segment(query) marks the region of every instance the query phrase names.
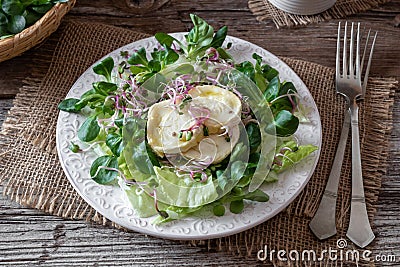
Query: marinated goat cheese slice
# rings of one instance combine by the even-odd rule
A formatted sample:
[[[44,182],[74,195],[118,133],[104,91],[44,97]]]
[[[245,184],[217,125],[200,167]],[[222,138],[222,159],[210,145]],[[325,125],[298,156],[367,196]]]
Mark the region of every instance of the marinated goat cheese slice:
[[[187,158],[195,160],[201,160],[205,157],[215,163],[220,162],[229,155],[236,144],[240,136],[238,125],[240,122],[241,106],[241,102],[238,96],[227,90],[216,86],[206,85],[195,87],[188,92],[189,97],[188,100],[173,104],[171,100],[167,100],[157,103],[150,107],[148,115],[147,130],[147,136],[149,144],[157,155],[162,157],[166,154],[180,154]]]
[[[148,115],[147,130],[147,135],[148,143],[158,156],[163,157],[165,153],[170,154],[176,154],[184,152],[197,145],[203,136],[203,131],[201,127],[191,130],[191,132],[181,132],[182,130],[189,129],[195,122],[194,118],[188,113],[187,108],[181,109],[174,107],[171,100],[166,100],[155,104],[150,107]]]
[[[221,135],[215,134],[208,136],[201,140],[198,146],[193,147],[186,152],[182,153],[184,157],[198,161],[210,162],[214,164],[218,163],[225,159],[231,152],[238,141],[240,135],[239,126],[235,125],[233,128],[228,130],[228,134]]]
[[[239,97],[230,91],[217,86],[211,85],[205,85],[201,86],[196,86],[187,93],[192,97],[192,105],[201,106],[206,108],[210,110],[210,114],[209,118],[205,121],[204,125],[207,126],[210,134],[218,133],[222,133],[224,130],[223,126],[232,126],[236,125],[240,122],[240,118],[242,106]]]

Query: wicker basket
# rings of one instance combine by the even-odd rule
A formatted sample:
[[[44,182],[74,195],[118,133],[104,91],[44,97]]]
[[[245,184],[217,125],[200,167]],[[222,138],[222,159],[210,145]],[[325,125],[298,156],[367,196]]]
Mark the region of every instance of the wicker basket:
[[[41,42],[58,28],[63,17],[74,5],[76,1],[74,0],[70,0],[66,3],[58,3],[54,6],[39,20],[33,25],[25,29],[21,32],[17,34],[12,37],[0,40],[0,62],[4,61],[19,55]]]

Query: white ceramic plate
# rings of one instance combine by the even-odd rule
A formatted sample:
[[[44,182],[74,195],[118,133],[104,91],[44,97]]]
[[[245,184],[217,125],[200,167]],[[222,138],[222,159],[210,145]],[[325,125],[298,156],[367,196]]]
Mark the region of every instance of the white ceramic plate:
[[[247,203],[244,210],[241,214],[233,214],[228,211],[221,217],[214,216],[211,212],[205,211],[195,216],[160,225],[151,225],[152,218],[138,218],[131,209],[129,204],[124,198],[124,194],[118,186],[106,186],[97,184],[90,178],[89,171],[91,164],[97,156],[94,152],[72,153],[68,148],[70,140],[77,140],[77,130],[84,120],[83,115],[63,112],[59,113],[57,128],[57,148],[60,161],[67,177],[79,194],[95,209],[110,220],[118,224],[135,231],[163,238],[184,240],[207,239],[231,235],[251,228],[271,218],[287,207],[303,189],[313,173],[319,157],[319,149],[299,164],[282,174],[278,182],[262,186],[261,189],[271,197],[267,203],[254,202]],[[281,80],[292,81],[297,89],[303,105],[308,110],[307,115],[309,122],[301,124],[296,135],[302,144],[312,144],[321,148],[322,137],[320,117],[314,101],[309,91],[305,85],[292,69],[271,53],[249,42],[233,37],[228,36],[226,42],[233,42],[230,52],[238,62],[251,59],[254,52],[260,54],[267,63],[279,71]],[[91,66],[74,84],[67,96],[78,98],[87,90],[91,88],[92,82],[99,80],[99,76],[93,73]],[[120,50],[126,50],[131,51],[144,46],[148,52],[156,45],[157,41],[152,37],[131,43],[112,52],[108,56],[113,57],[115,62],[120,62]],[[172,34],[179,39],[183,39],[184,32]]]

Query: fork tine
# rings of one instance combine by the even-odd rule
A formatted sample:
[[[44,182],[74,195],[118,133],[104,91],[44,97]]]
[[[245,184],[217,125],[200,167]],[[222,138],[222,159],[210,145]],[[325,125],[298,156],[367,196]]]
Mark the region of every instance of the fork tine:
[[[377,34],[377,32],[376,32],[372,43],[370,52],[367,66],[366,71],[364,77],[362,88],[363,95],[365,95],[366,87],[367,87],[368,79],[372,57],[376,40]]]
[[[350,42],[349,55],[349,76],[353,76],[354,75],[353,60],[354,54],[353,56],[354,44],[354,24],[352,21],[351,26]]]
[[[370,28],[368,31],[368,33],[366,39],[364,48],[363,53],[363,54],[360,66],[360,72],[361,74],[363,70],[364,62],[365,58],[367,49],[368,47],[369,41],[371,30]]]
[[[356,51],[356,77],[360,79],[361,80],[360,62],[360,24],[359,22],[357,26],[357,30]]]
[[[340,75],[340,36],[341,24],[340,21],[338,27],[337,39],[337,43],[336,60],[336,80]]]
[[[342,74],[345,78],[347,75],[347,55],[346,57],[347,51],[347,22],[346,20],[344,31],[343,49],[343,63],[343,74]]]

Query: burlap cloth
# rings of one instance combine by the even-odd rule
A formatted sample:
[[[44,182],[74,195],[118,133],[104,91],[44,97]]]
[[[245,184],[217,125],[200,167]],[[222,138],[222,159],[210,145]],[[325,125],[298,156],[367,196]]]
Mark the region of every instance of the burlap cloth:
[[[0,137],[0,181],[4,186],[4,194],[23,205],[42,210],[51,214],[73,219],[83,219],[108,225],[113,224],[105,219],[86,203],[73,188],[65,176],[59,163],[55,147],[56,123],[58,114],[57,105],[65,96],[76,79],[94,62],[111,51],[123,45],[146,36],[124,29],[101,25],[70,22],[60,29],[36,51],[38,56],[33,63],[32,73],[15,99],[14,104],[4,124]],[[316,209],[323,192],[338,141],[345,104],[342,97],[336,95],[333,80],[334,70],[317,64],[286,58],[284,60],[295,70],[309,88],[318,106],[322,121],[323,141],[319,163],[310,181],[299,197],[286,209],[272,219],[245,232],[224,238],[204,241],[193,241],[194,245],[204,246],[212,250],[227,250],[233,253],[255,257],[256,253],[266,245],[271,249],[301,250],[310,249],[321,251],[329,247],[336,248],[336,240],[340,237],[344,237],[348,223],[351,187],[350,178],[351,161],[349,151],[346,152],[339,192],[337,211],[338,235],[324,242],[319,242],[308,229],[309,222]],[[396,83],[393,79],[371,78],[365,99],[361,104],[360,119],[362,158],[366,196],[369,214],[372,221],[382,177],[386,170],[388,136],[391,126],[393,96]]]
[[[290,14],[277,8],[267,0],[249,0],[248,5],[251,11],[259,21],[272,20],[278,28],[305,25],[312,23],[316,23],[328,20],[343,18],[347,16],[365,11],[382,4],[389,2],[391,0],[338,0],[333,7],[321,13],[313,15],[298,15]]]

